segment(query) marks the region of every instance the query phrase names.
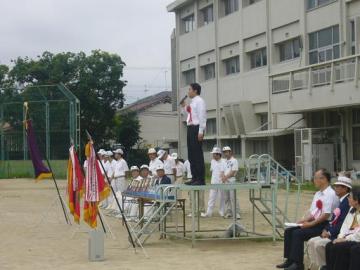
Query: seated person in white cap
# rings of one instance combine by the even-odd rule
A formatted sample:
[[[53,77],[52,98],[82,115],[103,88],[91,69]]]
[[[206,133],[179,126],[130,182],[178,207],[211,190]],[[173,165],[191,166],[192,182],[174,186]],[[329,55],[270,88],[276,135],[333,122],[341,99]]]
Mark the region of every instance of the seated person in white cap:
[[[124,158],[123,157],[123,150],[119,148],[114,151],[116,160],[114,168],[114,176],[113,187],[116,192],[119,191],[123,192],[127,189],[128,185],[128,183],[126,179],[126,174],[129,170],[128,165]]]
[[[231,149],[229,146],[225,146],[222,150],[224,155],[225,165],[225,170],[224,175],[222,179],[223,183],[227,183],[231,184],[235,183],[236,179],[235,177],[239,169],[238,162],[234,157]],[[239,201],[237,200],[235,204],[235,199],[234,192],[237,192],[235,191],[225,190],[224,193],[224,198],[226,210],[225,218],[230,218],[234,215],[233,210],[235,207],[236,214],[236,218],[240,220],[240,210]]]
[[[175,161],[165,150],[161,149],[160,149],[157,154],[158,154],[158,157],[163,163],[165,174],[171,179],[171,183],[173,184],[175,183],[176,169],[176,165]]]
[[[224,175],[225,169],[225,163],[223,159],[221,158],[222,154],[221,149],[217,147],[214,147],[211,153],[213,157],[211,161],[211,165],[210,170],[212,174],[211,175],[211,184],[222,184],[222,179]],[[217,198],[219,198],[220,204],[219,212],[220,216],[224,217],[224,203],[223,194],[224,194],[222,190],[215,189],[211,189],[209,195],[208,205],[207,212],[205,213],[201,213],[202,218],[203,217],[211,217],[216,203]]]
[[[146,191],[148,189],[150,182],[152,178],[150,175],[149,166],[145,164],[143,164],[140,168],[140,176],[142,177],[143,187],[143,191]]]
[[[344,176],[340,176],[334,184],[334,189],[337,196],[339,197],[340,201],[339,207],[334,210],[332,218],[329,223],[324,229],[321,235],[317,237],[311,238],[308,242],[308,247],[309,255],[312,265],[319,267],[323,267],[326,263],[325,252],[325,248],[326,244],[337,238],[344,221],[348,213],[350,208],[348,199],[352,186],[352,180]]]
[[[149,149],[148,150],[148,156],[150,161],[149,162],[149,167],[150,175],[152,176],[156,176],[156,169],[159,164],[163,164],[162,161],[159,160],[157,156],[157,152],[155,148],[151,148]]]
[[[171,180],[165,173],[164,167],[161,163],[156,169],[157,174],[157,178],[155,184],[158,185],[167,185],[171,184]]]

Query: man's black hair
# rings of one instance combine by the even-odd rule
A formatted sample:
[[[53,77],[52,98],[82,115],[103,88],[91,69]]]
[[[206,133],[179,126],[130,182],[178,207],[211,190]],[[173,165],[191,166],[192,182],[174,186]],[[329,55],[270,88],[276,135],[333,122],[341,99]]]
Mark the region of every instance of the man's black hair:
[[[331,174],[327,169],[323,168],[322,168],[317,171],[320,171],[325,178],[326,178],[329,183],[331,183]]]
[[[190,86],[193,90],[197,92],[198,95],[202,94],[201,93],[201,88],[200,84],[196,83],[191,83]]]
[[[354,200],[358,202],[360,205],[360,186],[353,186],[352,190],[351,191],[353,199]]]

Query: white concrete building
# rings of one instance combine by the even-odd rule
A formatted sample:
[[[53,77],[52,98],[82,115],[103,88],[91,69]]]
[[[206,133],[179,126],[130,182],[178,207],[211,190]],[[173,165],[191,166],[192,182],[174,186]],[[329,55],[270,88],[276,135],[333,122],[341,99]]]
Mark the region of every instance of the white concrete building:
[[[204,147],[208,152],[214,144],[223,145],[228,144],[233,147],[237,155],[243,159],[254,153],[269,153],[286,166],[308,179],[315,168],[326,166],[329,170],[340,170],[354,168],[360,171],[360,92],[359,84],[360,32],[360,1],[352,0],[176,0],[166,8],[175,14],[176,26],[172,36],[173,84],[178,100],[184,96],[190,83],[196,81],[202,85],[203,90],[202,95],[207,103],[208,119]],[[183,119],[179,119],[179,150],[182,155],[186,155],[186,131]]]
[[[123,108],[120,112],[123,111],[129,110],[137,112],[140,124],[140,136],[142,139],[142,147],[146,148],[153,147],[158,147],[172,150],[173,149],[177,149],[178,145],[178,135],[177,114],[172,109],[172,93],[169,91],[165,91],[154,95],[143,98]]]

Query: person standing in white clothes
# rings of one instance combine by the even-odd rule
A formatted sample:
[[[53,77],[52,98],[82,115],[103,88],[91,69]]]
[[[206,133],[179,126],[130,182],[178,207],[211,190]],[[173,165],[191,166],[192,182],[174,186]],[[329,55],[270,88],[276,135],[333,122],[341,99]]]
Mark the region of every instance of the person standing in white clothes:
[[[223,146],[223,152],[225,160],[225,172],[222,181],[226,184],[231,184],[235,183],[236,179],[235,177],[239,169],[238,162],[234,157],[233,154],[232,150],[229,146],[225,146],[224,148]],[[240,220],[240,209],[239,202],[236,198],[235,194],[236,190],[227,190],[225,191],[224,192],[224,198],[226,209],[226,213],[225,218],[230,218],[234,215],[233,210],[235,207],[236,218]]]
[[[177,153],[172,153],[171,156],[175,161],[176,165],[176,178],[175,183],[178,184],[183,184],[185,167],[184,166],[183,162],[181,162],[179,158]]]
[[[161,162],[157,157],[157,152],[155,148],[152,148],[148,149],[148,156],[150,161],[149,162],[149,167],[150,175],[154,177],[156,177],[157,176],[156,171],[156,167],[157,169],[158,165],[162,164],[162,160]]]
[[[126,179],[126,174],[129,170],[128,164],[127,163],[123,157],[124,153],[122,149],[119,148],[114,151],[116,160],[114,168],[114,181],[113,179],[114,184],[113,187],[117,193],[119,191],[123,192],[127,189],[128,183]]]
[[[217,147],[214,147],[211,153],[213,155],[213,159],[211,161],[211,165],[210,169],[211,173],[211,184],[222,184],[222,179],[224,175],[225,169],[225,163],[223,159],[221,158],[222,154],[221,149]],[[224,206],[223,193],[221,190],[217,189],[211,189],[209,195],[208,205],[207,212],[205,213],[201,213],[202,218],[203,217],[211,217],[216,203],[216,200],[219,199],[220,203],[219,212],[220,216],[224,216]]]
[[[174,184],[175,182],[176,170],[176,165],[175,161],[165,150],[161,149],[160,149],[157,154],[158,154],[158,157],[163,163],[165,174],[166,175],[171,179],[171,184]]]
[[[186,180],[189,181],[191,181],[192,180],[191,167],[189,160],[186,160],[184,163],[184,178],[186,175]]]

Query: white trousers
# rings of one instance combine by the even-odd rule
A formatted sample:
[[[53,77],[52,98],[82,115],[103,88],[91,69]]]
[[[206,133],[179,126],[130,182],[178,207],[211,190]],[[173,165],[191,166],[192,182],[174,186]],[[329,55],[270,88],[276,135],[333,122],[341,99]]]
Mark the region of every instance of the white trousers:
[[[328,243],[332,241],[331,240],[327,238],[323,238],[319,237],[315,237],[310,239],[308,242],[308,251],[311,263],[312,263],[319,267],[326,265],[326,261],[325,248]]]
[[[216,201],[218,198],[220,202],[219,211],[220,216],[224,216],[224,205],[225,207],[224,200],[224,193],[222,190],[212,189],[211,189],[209,193],[208,207],[207,210],[206,214],[209,216],[212,216],[213,211],[215,207]]]
[[[236,202],[235,200],[235,196],[234,192],[236,192],[237,191],[229,190],[225,190],[224,193],[224,200],[226,209],[226,213],[229,213],[234,216],[233,209],[236,208],[236,213],[234,214],[240,214],[240,207],[238,199],[236,195]]]

